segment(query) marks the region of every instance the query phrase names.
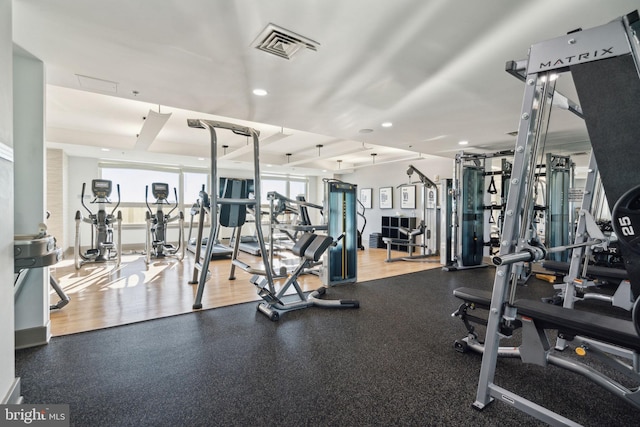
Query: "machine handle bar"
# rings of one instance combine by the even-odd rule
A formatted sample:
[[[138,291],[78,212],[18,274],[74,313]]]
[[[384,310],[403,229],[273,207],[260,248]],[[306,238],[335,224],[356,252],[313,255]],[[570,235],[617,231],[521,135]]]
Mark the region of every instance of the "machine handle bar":
[[[112,217],[118,207],[120,203],[121,199],[120,192],[120,187],[118,183],[117,186],[118,201],[116,205],[113,209],[111,213]]]
[[[149,212],[152,216],[152,211],[148,202],[148,185],[146,185],[145,188],[145,202]]]
[[[176,202],[172,209],[167,213],[167,216],[171,216],[169,215],[177,208],[178,204],[177,190],[175,186],[174,188],[174,194]],[[170,205],[171,205],[169,201],[167,199],[167,203]]]
[[[86,206],[84,202],[84,198],[86,183],[83,183],[82,187],[81,196],[81,203],[83,207],[87,210],[90,216],[93,215],[90,209]]]

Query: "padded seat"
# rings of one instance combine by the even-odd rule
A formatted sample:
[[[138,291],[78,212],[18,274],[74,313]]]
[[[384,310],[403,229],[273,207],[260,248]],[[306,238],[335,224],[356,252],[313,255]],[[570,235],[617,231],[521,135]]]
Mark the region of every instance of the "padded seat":
[[[330,236],[320,235],[316,235],[316,237],[307,248],[304,252],[304,256],[308,259],[317,262],[324,253],[333,243],[333,238]]]
[[[627,271],[623,269],[589,265],[587,268],[587,275],[603,279],[618,280],[625,280],[629,279]],[[565,273],[569,273],[570,263],[549,260],[542,263],[543,268],[551,271]]]
[[[317,235],[310,233],[306,233],[301,235],[298,239],[294,245],[291,250],[294,255],[302,257],[309,246],[316,238]]]

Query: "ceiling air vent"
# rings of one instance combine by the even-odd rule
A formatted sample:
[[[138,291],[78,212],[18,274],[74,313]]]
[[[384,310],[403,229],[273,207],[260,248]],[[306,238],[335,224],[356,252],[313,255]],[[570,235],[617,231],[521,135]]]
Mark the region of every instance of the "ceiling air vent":
[[[268,24],[262,32],[257,37],[253,43],[252,46],[258,49],[285,59],[289,59],[301,49],[308,49],[313,51],[317,51],[319,43],[300,35],[273,24]]]
[[[117,89],[118,83],[102,79],[87,76],[76,74],[80,87],[84,89],[95,91],[110,93],[117,93]]]

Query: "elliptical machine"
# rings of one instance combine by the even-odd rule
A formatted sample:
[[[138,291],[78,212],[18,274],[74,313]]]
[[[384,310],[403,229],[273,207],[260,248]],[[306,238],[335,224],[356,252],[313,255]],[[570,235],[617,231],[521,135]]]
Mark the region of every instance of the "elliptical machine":
[[[122,215],[121,211],[117,211],[117,218],[114,214],[120,203],[120,188],[117,184],[118,202],[109,215],[106,211],[106,204],[111,204],[109,197],[112,191],[112,184],[111,180],[95,179],[91,181],[94,198],[90,203],[98,203],[98,211],[94,215],[84,202],[86,183],[82,183],[81,204],[89,213],[88,218],[84,218],[80,210],[76,212],[75,220],[76,224],[74,256],[75,268],[79,269],[83,264],[93,262],[107,262],[115,259],[116,267],[120,265],[121,257],[121,231]],[[82,254],[81,245],[80,225],[83,221],[92,225],[91,248]],[[117,221],[117,244],[114,243],[113,234],[114,230],[113,225]]]
[[[156,258],[163,258],[167,256],[175,256],[179,261],[183,260],[185,252],[185,245],[183,241],[184,214],[180,210],[177,216],[171,217],[171,213],[177,208],[178,204],[177,190],[174,186],[175,204],[167,214],[163,213],[163,205],[171,205],[167,198],[169,186],[165,183],[152,183],[151,188],[153,197],[155,198],[156,212],[153,212],[148,202],[148,194],[149,186],[147,185],[145,191],[145,202],[147,206],[146,218],[147,230],[145,242],[145,261],[148,265],[152,256]],[[179,235],[177,247],[167,242],[167,228],[169,223],[177,220],[179,224]]]

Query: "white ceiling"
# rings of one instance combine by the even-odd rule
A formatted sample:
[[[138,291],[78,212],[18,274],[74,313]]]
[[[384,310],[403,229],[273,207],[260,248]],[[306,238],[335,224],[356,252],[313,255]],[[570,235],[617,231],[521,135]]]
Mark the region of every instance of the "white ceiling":
[[[50,146],[63,148],[71,155],[206,166],[210,150],[208,132],[187,127],[187,117],[231,121],[254,127],[261,132],[261,161],[280,170],[311,174],[334,173],[386,162],[429,155],[452,157],[462,148],[458,141],[469,140],[465,150],[482,152],[513,148],[515,138],[507,134],[517,129],[523,90],[522,83],[504,71],[505,61],[524,59],[530,44],[565,34],[572,29],[598,26],[639,7],[639,0],[520,0],[393,0],[108,0],[13,0],[14,42],[45,62],[47,73],[47,139]],[[319,43],[317,51],[302,49],[290,61],[253,48],[256,37],[270,22]],[[552,118],[549,140],[557,154],[583,151],[587,140],[584,124],[570,113],[559,110]],[[243,167],[251,160],[246,138],[219,131],[220,167]],[[136,149],[136,138],[149,111],[173,114],[148,149]],[[82,86],[78,75],[106,81],[106,86],[93,89]],[[571,81],[560,80],[558,88],[574,99]],[[251,94],[254,88],[264,88],[270,93],[263,98]],[[386,121],[394,123],[389,129],[380,126]]]

